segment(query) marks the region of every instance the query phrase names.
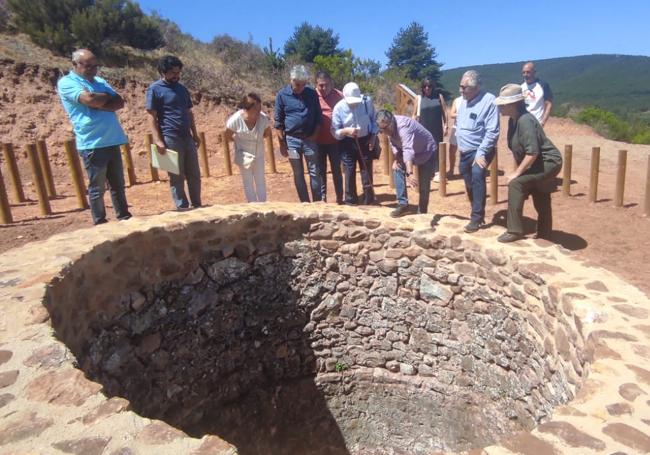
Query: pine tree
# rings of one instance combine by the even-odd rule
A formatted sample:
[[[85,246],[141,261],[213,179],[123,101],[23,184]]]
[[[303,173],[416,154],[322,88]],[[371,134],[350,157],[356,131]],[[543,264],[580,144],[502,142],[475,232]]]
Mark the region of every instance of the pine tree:
[[[415,80],[419,80],[428,77],[435,81],[438,87],[441,87],[439,80],[441,76],[440,67],[442,66],[435,60],[437,56],[435,48],[430,45],[428,35],[420,24],[416,22],[413,22],[405,28],[402,28],[395,37],[391,46],[385,55],[389,58],[388,68],[398,68],[404,71],[409,78]]]

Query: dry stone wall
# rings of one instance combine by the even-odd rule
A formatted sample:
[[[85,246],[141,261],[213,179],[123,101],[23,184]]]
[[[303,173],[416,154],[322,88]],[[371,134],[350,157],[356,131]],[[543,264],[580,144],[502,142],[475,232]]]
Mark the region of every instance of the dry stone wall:
[[[556,312],[556,302],[541,276],[511,262],[502,253],[483,249],[456,236],[444,237],[428,229],[418,231],[345,216],[311,218],[282,217],[272,213],[250,215],[216,223],[197,223],[188,229],[146,233],[121,240],[116,248],[96,251],[70,268],[61,282],[51,288],[49,305],[55,329],[75,353],[82,369],[112,396],[126,397],[138,414],[162,420],[193,435],[218,434],[242,447],[257,427],[286,429],[255,441],[252,454],[273,446],[272,453],[297,453],[322,439],[324,421],[329,432],[338,425],[346,447],[403,449],[415,454],[438,449],[464,450],[489,445],[505,435],[529,429],[550,415],[554,407],[571,399],[585,362],[582,339],[572,317]],[[271,392],[280,388],[292,404],[284,413],[258,406],[271,401]],[[308,425],[297,409],[308,409],[315,399],[329,415]],[[301,425],[303,437],[293,443],[288,431]],[[105,266],[107,276],[95,279],[98,259]],[[291,394],[298,381],[311,393]],[[253,402],[247,396],[254,392],[258,399]]]
[[[579,263],[568,252],[550,244],[528,241],[505,247],[494,243],[495,228],[470,236],[457,236],[462,223],[445,218],[432,229],[425,215],[391,221],[382,210],[341,208],[325,205],[268,204],[220,207],[136,219],[62,235],[0,255],[0,454],[65,453],[100,455],[149,454],[227,455],[265,453],[342,454],[409,454],[466,451],[475,454],[650,453],[650,369],[650,303],[645,295],[608,272]]]

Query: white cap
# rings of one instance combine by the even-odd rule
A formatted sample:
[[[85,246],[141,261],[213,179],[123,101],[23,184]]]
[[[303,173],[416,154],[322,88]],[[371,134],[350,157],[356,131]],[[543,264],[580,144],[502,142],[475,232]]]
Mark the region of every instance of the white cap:
[[[353,82],[348,82],[343,88],[343,95],[345,100],[347,104],[357,104],[362,102],[361,92],[358,85]]]

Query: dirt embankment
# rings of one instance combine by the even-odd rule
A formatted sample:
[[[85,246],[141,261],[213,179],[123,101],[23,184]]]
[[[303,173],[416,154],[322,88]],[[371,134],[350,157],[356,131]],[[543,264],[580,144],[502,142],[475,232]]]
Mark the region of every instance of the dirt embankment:
[[[562,152],[567,144],[573,145],[572,197],[566,198],[557,193],[553,195],[554,221],[554,242],[576,252],[583,259],[616,272],[645,291],[650,293],[650,219],[643,217],[643,200],[650,147],[620,143],[602,138],[589,128],[566,119],[551,118],[545,131]],[[19,166],[28,202],[17,204],[8,187],[15,223],[9,226],[0,226],[0,252],[57,233],[90,226],[89,211],[78,211],[63,152],[63,141],[72,138],[72,130],[54,88],[61,71],[32,65],[18,64],[10,60],[0,60],[0,141],[13,143],[19,155]],[[153,215],[172,208],[166,182],[151,183],[143,140],[148,131],[144,100],[147,83],[123,80],[109,80],[126,101],[126,107],[119,112],[120,120],[131,142],[139,184],[126,189],[132,213],[137,216]],[[223,130],[226,118],[235,108],[219,99],[194,93],[195,115],[199,131],[205,132],[212,177],[203,179],[203,202],[211,206],[245,201],[239,175],[228,176],[224,174],[219,136]],[[44,138],[48,146],[59,197],[51,201],[54,216],[40,218],[28,162],[24,156],[24,145]],[[448,197],[442,199],[434,185],[429,210],[433,215],[466,217],[469,211],[462,180],[454,179],[449,182]],[[298,202],[289,164],[278,156],[278,174],[267,174],[268,198],[272,201]],[[628,150],[625,208],[613,208],[618,152],[622,149]],[[587,202],[591,147],[601,147],[599,198],[595,205]],[[391,207],[395,202],[395,197],[379,162],[375,168],[375,187],[381,206]],[[488,205],[487,217],[504,226],[507,204],[507,187],[501,177],[497,205]],[[513,164],[505,142],[507,124],[502,120],[502,132],[499,144],[499,168],[507,173]],[[528,231],[533,232],[536,215],[530,201],[524,206]],[[6,166],[3,157],[0,162],[8,186]],[[107,196],[108,214],[112,216],[109,200]],[[411,203],[416,202],[415,195],[411,192]]]

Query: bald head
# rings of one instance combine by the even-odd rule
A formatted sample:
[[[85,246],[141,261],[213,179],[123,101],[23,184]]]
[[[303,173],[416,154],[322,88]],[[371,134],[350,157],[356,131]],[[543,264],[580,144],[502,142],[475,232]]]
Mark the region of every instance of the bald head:
[[[534,82],[536,79],[536,74],[535,67],[533,62],[528,62],[523,65],[522,70],[522,75],[526,83],[530,84]]]
[[[98,66],[96,57],[93,52],[87,49],[79,49],[73,52],[72,57],[73,67],[75,72],[90,81],[93,80],[97,73]]]

